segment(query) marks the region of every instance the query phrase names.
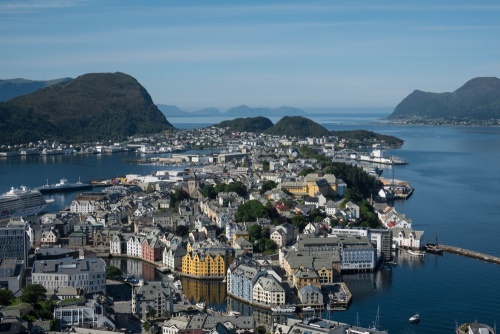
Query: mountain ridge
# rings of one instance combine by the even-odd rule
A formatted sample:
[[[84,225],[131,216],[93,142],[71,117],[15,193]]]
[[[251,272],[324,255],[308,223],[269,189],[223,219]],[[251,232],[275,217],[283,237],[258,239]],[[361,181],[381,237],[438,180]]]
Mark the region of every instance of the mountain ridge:
[[[479,120],[483,120],[491,118],[500,118],[500,79],[493,77],[478,77],[470,80],[456,90],[452,92],[437,93],[415,90],[411,93],[398,104],[393,112],[388,119],[399,119],[415,117],[440,118],[467,118]]]
[[[52,85],[38,90],[30,94],[14,98],[0,104],[0,141],[9,142],[15,138],[17,142],[45,139],[54,139],[74,141],[119,140],[131,135],[155,133],[174,128],[153,102],[148,92],[136,79],[124,73],[89,73],[72,80]],[[44,131],[37,131],[38,126]]]

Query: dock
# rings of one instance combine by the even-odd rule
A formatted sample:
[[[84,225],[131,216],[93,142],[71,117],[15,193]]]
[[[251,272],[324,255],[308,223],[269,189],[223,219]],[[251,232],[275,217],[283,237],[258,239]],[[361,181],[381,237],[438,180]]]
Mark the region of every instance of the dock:
[[[500,264],[500,257],[493,256],[486,254],[481,253],[466,249],[453,246],[439,244],[439,247],[444,250],[443,251],[473,258],[496,264]]]

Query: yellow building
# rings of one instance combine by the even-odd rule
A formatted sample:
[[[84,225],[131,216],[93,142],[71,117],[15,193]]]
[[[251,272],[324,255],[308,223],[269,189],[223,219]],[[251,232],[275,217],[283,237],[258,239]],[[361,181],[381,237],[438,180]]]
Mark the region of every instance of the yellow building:
[[[309,196],[313,197],[315,194],[320,193],[325,196],[335,196],[337,193],[337,179],[333,174],[311,173],[304,177],[304,180],[301,182],[283,182],[278,185],[278,189],[289,192],[295,197],[305,196]]]
[[[210,277],[219,278],[226,275],[227,265],[232,258],[230,260],[226,252],[196,249],[189,252],[182,258],[182,271],[183,273],[200,277]]]

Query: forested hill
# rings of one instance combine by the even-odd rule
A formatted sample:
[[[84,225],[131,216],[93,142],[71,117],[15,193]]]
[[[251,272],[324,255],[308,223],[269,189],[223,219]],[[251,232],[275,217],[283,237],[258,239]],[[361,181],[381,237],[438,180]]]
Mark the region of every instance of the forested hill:
[[[76,142],[102,140],[121,140],[129,136],[140,134],[156,133],[174,128],[154,104],[146,89],[138,83],[136,79],[126,74],[118,73],[98,73],[86,74],[70,81],[57,84],[36,91],[28,95],[18,97],[0,104],[0,143],[19,143],[42,139],[55,139]]]
[[[310,137],[312,136],[317,137],[330,136],[330,132],[326,128],[319,124],[307,118],[300,116],[285,116],[278,121],[274,126],[264,131],[267,134],[278,135],[283,136],[281,135],[293,136],[301,138]]]
[[[450,93],[432,93],[415,90],[396,106],[395,111],[389,116],[390,120],[417,117],[434,118],[450,118],[484,120],[500,118],[500,79],[493,77],[478,77],[470,80],[461,87]]]
[[[259,133],[264,131],[272,127],[273,125],[272,121],[265,117],[259,117],[253,117],[239,118],[232,120],[227,120],[220,123],[214,126],[221,128],[227,128],[231,131],[248,132],[254,132]]]

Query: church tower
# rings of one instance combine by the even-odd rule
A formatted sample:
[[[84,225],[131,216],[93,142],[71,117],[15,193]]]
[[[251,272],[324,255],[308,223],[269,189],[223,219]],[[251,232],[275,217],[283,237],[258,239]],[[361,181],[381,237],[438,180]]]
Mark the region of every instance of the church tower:
[[[193,169],[190,169],[188,176],[188,191],[189,195],[193,198],[195,198],[197,194],[198,182],[196,176],[196,175]]]

